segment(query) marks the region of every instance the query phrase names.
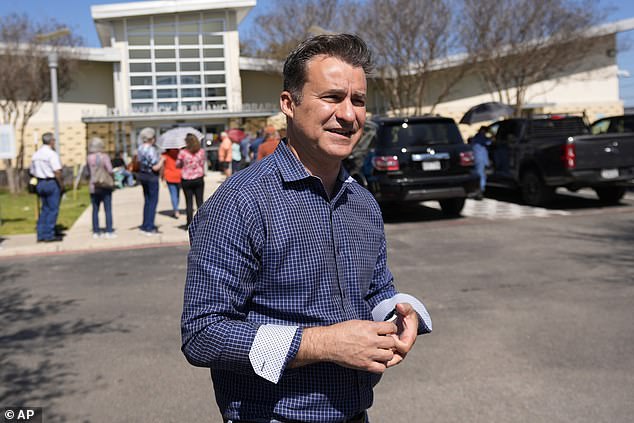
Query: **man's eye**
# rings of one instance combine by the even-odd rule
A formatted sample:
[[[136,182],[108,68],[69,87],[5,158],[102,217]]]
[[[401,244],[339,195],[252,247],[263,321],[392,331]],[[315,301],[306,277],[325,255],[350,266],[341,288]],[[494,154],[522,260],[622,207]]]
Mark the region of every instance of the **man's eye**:
[[[364,107],[366,104],[366,100],[364,99],[353,99],[352,101],[353,105],[360,107]]]

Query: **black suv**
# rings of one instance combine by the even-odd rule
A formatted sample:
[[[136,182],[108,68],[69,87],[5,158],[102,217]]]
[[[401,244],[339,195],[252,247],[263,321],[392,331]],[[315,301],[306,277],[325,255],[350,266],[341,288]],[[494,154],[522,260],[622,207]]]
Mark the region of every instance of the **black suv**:
[[[476,196],[479,192],[479,179],[473,168],[474,157],[470,146],[465,144],[454,119],[435,116],[422,116],[418,117],[396,118],[378,117],[367,122],[361,139],[349,157],[343,162],[350,175],[369,190],[380,204],[413,201],[438,200],[443,212],[449,216],[458,216],[462,210],[467,197]]]

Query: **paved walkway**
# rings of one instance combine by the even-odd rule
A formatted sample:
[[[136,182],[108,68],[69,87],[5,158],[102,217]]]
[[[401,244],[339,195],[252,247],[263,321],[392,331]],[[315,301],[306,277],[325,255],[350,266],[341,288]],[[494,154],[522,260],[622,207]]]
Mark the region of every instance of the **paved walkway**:
[[[153,236],[146,236],[137,229],[142,221],[143,195],[141,186],[130,187],[113,191],[113,218],[114,228],[118,238],[112,239],[92,239],[92,206],[88,207],[69,230],[67,230],[62,241],[50,243],[37,243],[35,234],[5,236],[0,239],[0,257],[82,251],[133,248],[140,248],[164,244],[188,244],[188,234],[184,227],[186,223],[185,208],[185,202],[182,190],[180,200],[181,215],[177,220],[171,216],[171,205],[167,186],[161,182],[156,220],[156,224],[159,228],[160,234]],[[205,200],[213,193],[225,178],[218,172],[209,172],[205,178]],[[102,208],[100,214],[100,225],[105,227],[105,217]]]

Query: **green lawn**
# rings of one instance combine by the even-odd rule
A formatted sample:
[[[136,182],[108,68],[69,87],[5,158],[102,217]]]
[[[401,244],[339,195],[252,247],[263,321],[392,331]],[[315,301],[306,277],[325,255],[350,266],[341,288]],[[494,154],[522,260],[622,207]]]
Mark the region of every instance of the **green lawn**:
[[[28,193],[12,194],[4,191],[0,191],[0,235],[8,235],[36,233],[36,223],[37,195]],[[69,229],[81,214],[90,204],[90,198],[87,186],[80,186],[76,193],[71,190],[67,191],[60,205],[60,212],[57,222],[58,228],[64,230]]]

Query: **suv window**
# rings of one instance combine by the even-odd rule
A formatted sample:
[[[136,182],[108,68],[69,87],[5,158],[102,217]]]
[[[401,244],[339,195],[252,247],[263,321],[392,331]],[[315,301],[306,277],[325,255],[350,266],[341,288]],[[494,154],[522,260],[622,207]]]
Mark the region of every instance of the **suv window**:
[[[378,131],[378,147],[390,148],[391,147],[406,147],[432,145],[447,144],[462,144],[463,140],[456,124],[452,121],[424,121],[420,122],[386,122],[382,124]]]

